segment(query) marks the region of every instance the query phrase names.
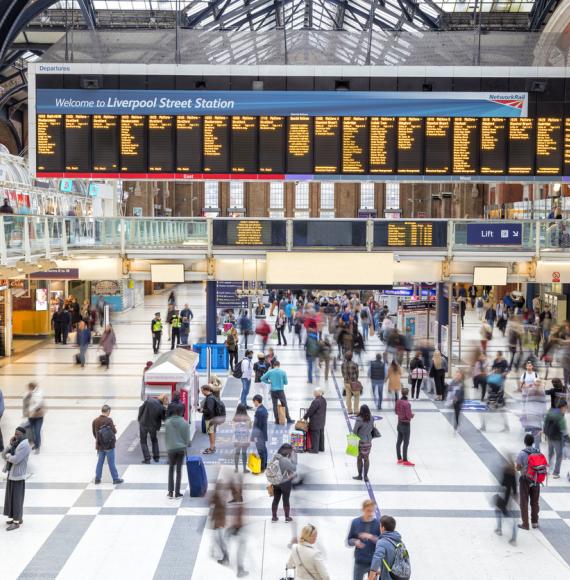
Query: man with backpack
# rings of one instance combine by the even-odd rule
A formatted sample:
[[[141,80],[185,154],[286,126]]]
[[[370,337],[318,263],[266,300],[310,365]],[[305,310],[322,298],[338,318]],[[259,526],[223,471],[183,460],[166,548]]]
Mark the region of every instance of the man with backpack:
[[[548,440],[548,460],[550,464],[555,453],[556,457],[553,473],[553,479],[560,479],[560,469],[563,456],[563,450],[564,444],[568,437],[565,415],[569,404],[565,401],[561,401],[557,407],[550,409],[546,416],[544,423],[543,431]]]
[[[233,375],[236,378],[240,378],[242,383],[242,389],[240,397],[240,403],[244,405],[248,409],[252,409],[247,404],[247,399],[250,389],[254,366],[252,361],[253,355],[253,351],[249,350],[246,350],[245,355],[240,364],[239,362],[237,368]]]
[[[530,499],[531,517],[532,528],[538,528],[539,507],[540,495],[540,484],[545,481],[548,465],[546,459],[534,445],[535,442],[533,434],[526,434],[524,440],[525,448],[518,454],[516,462],[516,467],[520,474],[519,482],[520,486],[520,507],[522,523],[518,524],[518,528],[525,530],[529,530],[529,521],[528,508]]]
[[[385,515],[380,518],[380,529],[381,535],[377,542],[369,572],[368,580],[391,580],[395,579],[402,580],[406,580],[410,578],[411,574],[411,569],[408,551],[402,541],[400,533],[395,530],[396,526],[396,521],[392,516]]]
[[[213,395],[212,388],[210,385],[203,385],[201,388],[202,394],[206,397],[202,403],[202,411],[206,425],[206,429],[209,439],[209,447],[202,452],[204,454],[212,454],[216,452],[216,448],[215,444],[216,440],[216,432],[217,426],[225,421],[226,412],[224,403]]]
[[[102,475],[103,465],[106,458],[114,484],[122,484],[124,480],[120,478],[115,465],[115,455],[116,435],[117,431],[113,421],[110,417],[111,408],[107,405],[103,405],[100,416],[95,419],[92,423],[92,432],[96,442],[96,448],[98,455],[98,459],[94,484],[100,484]]]

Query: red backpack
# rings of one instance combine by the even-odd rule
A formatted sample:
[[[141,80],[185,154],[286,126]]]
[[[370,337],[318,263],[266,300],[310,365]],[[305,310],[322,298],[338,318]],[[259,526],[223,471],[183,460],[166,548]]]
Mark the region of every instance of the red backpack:
[[[536,450],[529,451],[525,450],[528,455],[527,478],[531,481],[531,485],[541,485],[545,480],[547,475],[548,465],[547,459],[540,451]]]

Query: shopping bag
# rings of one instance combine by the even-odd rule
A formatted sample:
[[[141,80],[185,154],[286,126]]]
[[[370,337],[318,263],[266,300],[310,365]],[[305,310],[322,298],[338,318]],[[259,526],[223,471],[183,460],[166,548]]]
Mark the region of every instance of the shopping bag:
[[[351,433],[351,434],[347,435],[347,441],[346,454],[357,458],[359,451],[359,443],[360,439],[357,435]]]
[[[276,340],[278,339],[278,335],[277,330],[275,330],[271,333],[270,337],[272,340]]]
[[[285,425],[286,423],[286,411],[285,406],[279,403],[278,406],[278,421],[279,425]]]
[[[261,473],[261,460],[259,456],[254,453],[250,453],[248,457],[247,467],[253,474],[257,474]]]

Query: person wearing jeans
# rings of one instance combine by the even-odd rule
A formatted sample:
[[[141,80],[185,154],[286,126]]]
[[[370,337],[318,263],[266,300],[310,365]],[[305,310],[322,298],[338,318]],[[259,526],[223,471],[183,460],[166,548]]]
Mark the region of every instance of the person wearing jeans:
[[[240,402],[248,408],[247,404],[247,400],[250,389],[252,376],[253,372],[253,365],[252,361],[253,355],[253,351],[249,350],[246,350],[244,359],[242,360],[241,365],[242,375],[241,379],[242,385],[242,389],[240,398]]]
[[[165,440],[168,457],[169,466],[168,479],[168,492],[167,497],[171,499],[176,499],[181,498],[183,494],[180,493],[181,485],[181,476],[182,468],[186,455],[186,451],[190,442],[189,437],[189,424],[183,419],[184,410],[182,406],[179,406],[174,409],[174,414],[165,422]],[[174,482],[174,471],[176,471],[176,482]]]
[[[362,515],[352,521],[347,540],[348,545],[355,548],[354,553],[354,557],[353,580],[361,580],[368,577],[376,544],[380,536],[380,524],[379,520],[376,516],[376,503],[368,498],[362,505]]]
[[[554,455],[556,456],[553,473],[553,478],[557,480],[560,476],[560,471],[563,454],[564,443],[568,436],[565,416],[568,406],[567,401],[561,401],[557,408],[550,409],[544,421],[544,432],[548,440],[548,462],[551,466]]]
[[[274,367],[265,373],[261,378],[262,383],[270,385],[275,423],[279,425],[278,402],[285,408],[287,423],[290,424],[294,422],[290,417],[286,398],[284,388],[288,383],[288,379],[286,373],[280,367],[279,361],[274,361]]]
[[[44,400],[42,392],[37,383],[31,381],[28,385],[28,391],[24,397],[23,408],[24,406],[24,416],[28,418],[33,439],[33,447],[37,455],[40,451],[41,443],[41,432],[45,410]]]
[[[397,463],[406,466],[415,466],[412,462],[408,461],[408,457],[407,455],[411,432],[410,423],[414,416],[408,398],[408,389],[403,387],[401,394],[401,398],[396,402],[395,411],[398,417],[398,421],[397,430],[398,434],[396,446],[397,456]],[[403,445],[403,454],[402,451],[402,443]]]
[[[114,484],[120,484],[124,482],[119,476],[115,463],[116,428],[110,416],[111,408],[107,405],[103,405],[100,416],[95,419],[92,424],[92,432],[96,442],[96,448],[98,455],[98,461],[96,467],[95,484],[101,484],[103,466],[106,458]],[[112,433],[112,437],[109,437],[109,433]]]

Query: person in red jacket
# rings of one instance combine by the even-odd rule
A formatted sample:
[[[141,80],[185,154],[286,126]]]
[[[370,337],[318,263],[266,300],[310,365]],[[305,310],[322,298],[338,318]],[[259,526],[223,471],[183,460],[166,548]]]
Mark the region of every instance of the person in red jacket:
[[[410,402],[408,400],[408,388],[403,388],[401,392],[401,398],[396,401],[395,412],[398,417],[398,421],[397,430],[398,434],[396,447],[398,464],[409,466],[413,466],[416,465],[408,460],[407,454],[410,438],[410,423],[414,416],[412,411]],[[403,442],[403,455],[401,448]]]
[[[261,351],[264,353],[268,342],[269,336],[271,332],[271,328],[265,319],[261,319],[256,328],[256,333],[261,337],[262,345]]]

